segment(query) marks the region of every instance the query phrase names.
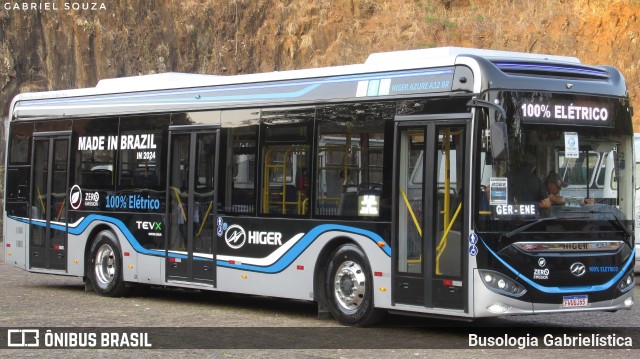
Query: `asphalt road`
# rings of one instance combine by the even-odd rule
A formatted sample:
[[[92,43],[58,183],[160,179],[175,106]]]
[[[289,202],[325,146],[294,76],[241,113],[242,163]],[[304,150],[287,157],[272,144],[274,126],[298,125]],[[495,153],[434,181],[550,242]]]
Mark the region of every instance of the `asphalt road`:
[[[51,358],[96,357],[139,357],[150,358],[172,356],[194,358],[265,358],[286,357],[309,358],[369,358],[373,357],[396,358],[485,358],[508,354],[510,358],[601,358],[640,355],[640,350],[587,348],[578,350],[572,348],[541,349],[543,343],[528,345],[528,349],[498,349],[486,346],[469,348],[469,334],[486,335],[503,335],[507,333],[522,343],[542,334],[582,336],[582,331],[603,336],[612,332],[620,337],[629,333],[617,331],[632,328],[633,333],[639,333],[640,304],[630,310],[611,313],[600,312],[501,318],[469,323],[390,315],[380,326],[365,329],[343,327],[333,320],[318,320],[314,303],[224,293],[184,291],[175,289],[149,288],[136,291],[133,296],[125,298],[105,298],[84,290],[82,280],[78,278],[30,273],[8,266],[0,257],[0,329],[39,328],[43,332],[50,328],[53,332],[96,332],[99,343],[100,331],[159,332],[152,340],[153,349],[0,349],[0,357],[47,357]],[[640,348],[640,336],[634,336],[634,347]],[[169,346],[184,349],[162,349],[165,338]],[[189,349],[194,342],[189,338],[203,349]],[[0,332],[6,341],[0,342],[6,345],[8,333]],[[640,289],[635,294],[637,304],[640,300]]]

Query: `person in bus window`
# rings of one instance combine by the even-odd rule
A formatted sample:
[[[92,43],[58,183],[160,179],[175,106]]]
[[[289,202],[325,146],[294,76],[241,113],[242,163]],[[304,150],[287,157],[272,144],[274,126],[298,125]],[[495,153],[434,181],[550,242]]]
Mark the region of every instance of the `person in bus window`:
[[[548,199],[552,205],[564,205],[565,201],[564,197],[560,195],[560,190],[567,187],[568,185],[562,178],[560,175],[553,171],[551,171],[546,178],[544,182],[549,194]]]
[[[560,175],[554,171],[551,171],[546,178],[544,182],[549,194],[548,198],[552,206],[553,205],[565,205],[565,198],[562,196],[560,194],[561,189],[568,187],[568,183],[564,181]],[[592,198],[585,198],[582,204],[593,204],[594,202]]]
[[[511,173],[509,187],[511,190],[513,200],[516,204],[535,203],[541,208],[550,208],[551,206],[547,191],[541,179],[535,175],[536,163],[536,159],[531,153],[527,153],[522,160],[518,169]]]

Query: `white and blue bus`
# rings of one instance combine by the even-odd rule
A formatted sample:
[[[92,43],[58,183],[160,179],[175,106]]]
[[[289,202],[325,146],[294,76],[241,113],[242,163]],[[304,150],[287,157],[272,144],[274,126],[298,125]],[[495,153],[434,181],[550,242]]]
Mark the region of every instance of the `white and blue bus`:
[[[8,123],[4,228],[6,262],[28,271],[80,277],[101,296],[124,296],[136,285],[191,288],[316,301],[321,317],[330,314],[345,325],[372,325],[387,311],[429,316],[473,318],[507,315],[630,308],[633,302],[634,232],[634,145],[629,98],[622,74],[612,67],[585,65],[570,57],[460,48],[438,48],[373,54],[364,64],[235,76],[212,76],[169,73],[100,81],[95,88],[20,94],[12,101]],[[515,197],[513,174],[527,158],[534,157],[537,184],[551,172],[563,175],[566,204],[547,208],[536,201]]]

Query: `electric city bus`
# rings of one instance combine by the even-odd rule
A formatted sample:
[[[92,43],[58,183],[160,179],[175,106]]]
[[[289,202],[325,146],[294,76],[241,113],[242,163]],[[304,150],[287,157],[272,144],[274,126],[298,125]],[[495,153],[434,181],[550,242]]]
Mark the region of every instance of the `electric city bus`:
[[[506,315],[625,309],[632,307],[634,280],[634,147],[630,103],[624,79],[618,70],[607,66],[588,66],[571,57],[449,47],[371,54],[364,64],[233,76],[217,76],[171,73],[101,80],[95,88],[20,94],[12,101],[8,123],[4,229],[6,263],[29,271],[79,277],[101,296],[124,296],[136,285],[177,287],[316,301],[320,317],[331,315],[345,325],[371,325],[386,312],[468,319]],[[538,184],[550,173],[560,174],[566,191],[564,205],[550,206],[515,194],[516,174],[528,157],[535,159],[534,181]]]

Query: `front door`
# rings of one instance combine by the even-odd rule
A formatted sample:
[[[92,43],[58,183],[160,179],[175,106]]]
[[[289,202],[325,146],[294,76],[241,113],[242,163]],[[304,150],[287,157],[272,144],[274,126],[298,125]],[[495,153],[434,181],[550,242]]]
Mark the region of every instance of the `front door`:
[[[31,173],[33,186],[31,196],[29,251],[29,268],[35,268],[67,270],[67,262],[67,194],[69,138],[69,134],[34,134]]]
[[[457,125],[434,121],[424,122],[398,123],[397,132],[395,195],[395,202],[398,208],[394,219],[394,243],[397,249],[394,253],[394,302],[432,307],[451,308],[464,308],[463,262],[467,255],[462,240],[466,238],[463,223],[463,212],[465,205],[463,188],[469,173],[466,157],[466,127],[464,123]]]
[[[191,132],[171,131],[169,179],[169,234],[166,245],[167,280],[192,282],[215,285],[216,276],[215,257],[215,220],[217,211],[216,200],[218,137],[218,130]]]

